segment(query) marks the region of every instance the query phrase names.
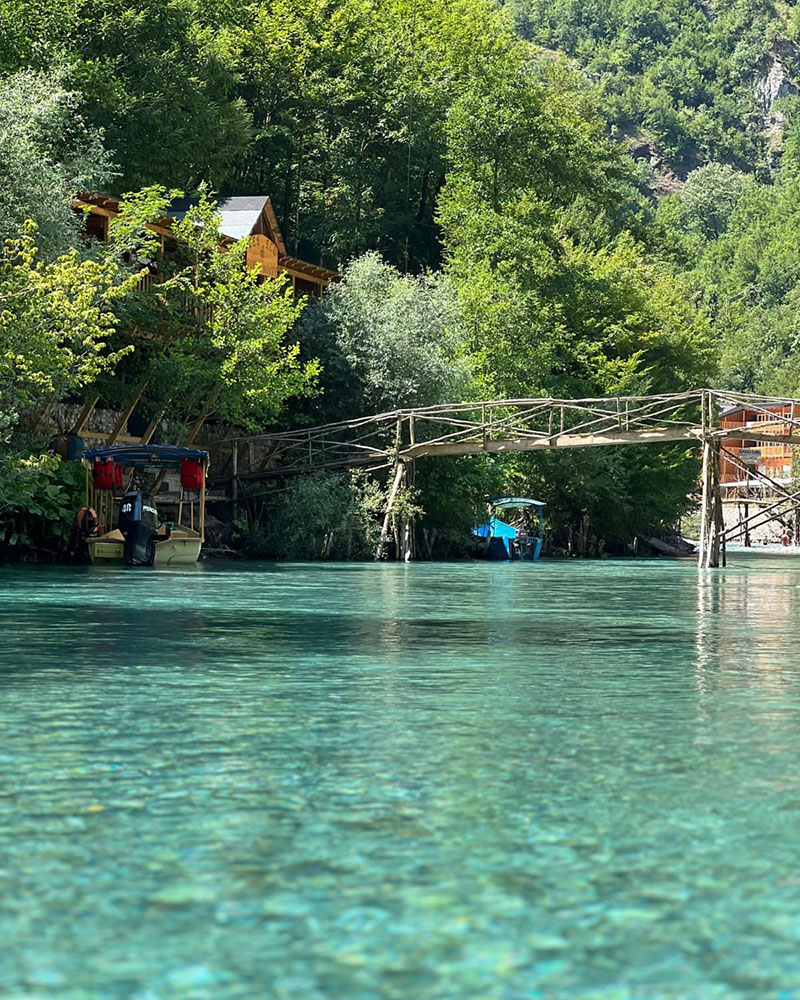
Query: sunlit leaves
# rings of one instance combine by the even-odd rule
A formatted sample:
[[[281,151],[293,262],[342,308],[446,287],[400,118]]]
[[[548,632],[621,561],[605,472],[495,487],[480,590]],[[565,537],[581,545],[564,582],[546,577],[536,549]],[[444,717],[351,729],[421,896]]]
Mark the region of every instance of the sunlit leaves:
[[[45,400],[61,398],[66,392],[91,383],[104,371],[113,368],[131,346],[109,352],[106,345],[115,328],[114,301],[129,290],[129,284],[119,282],[116,264],[112,261],[82,260],[76,249],[49,261],[41,260],[35,240],[36,226],[29,222],[24,236],[7,242],[0,256],[0,417],[9,429],[23,412]]]

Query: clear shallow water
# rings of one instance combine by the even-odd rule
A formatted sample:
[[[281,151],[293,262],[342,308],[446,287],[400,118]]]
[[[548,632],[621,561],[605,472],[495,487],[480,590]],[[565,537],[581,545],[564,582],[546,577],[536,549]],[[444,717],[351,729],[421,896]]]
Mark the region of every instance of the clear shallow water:
[[[201,566],[187,572],[40,568],[0,569],[0,999],[57,1000],[325,1000],[771,998],[800,998],[800,561],[741,555],[728,570],[700,576],[690,563],[653,562],[432,565]]]

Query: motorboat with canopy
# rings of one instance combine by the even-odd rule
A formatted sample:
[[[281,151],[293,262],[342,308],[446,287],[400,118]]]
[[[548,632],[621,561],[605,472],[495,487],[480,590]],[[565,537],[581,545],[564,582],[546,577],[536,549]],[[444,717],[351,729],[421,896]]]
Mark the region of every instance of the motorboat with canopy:
[[[474,528],[472,534],[478,538],[486,539],[485,557],[494,560],[521,560],[537,561],[541,554],[544,533],[543,514],[544,502],[530,498],[510,496],[496,496],[488,498],[489,518],[486,522]],[[516,524],[509,524],[499,518],[496,512],[515,509],[524,512]]]
[[[206,485],[209,457],[208,452],[197,448],[163,445],[118,445],[84,451],[82,457],[86,472],[85,504],[78,515],[78,529],[87,546],[92,563],[114,563],[136,566],[163,566],[190,565],[197,562],[204,542]],[[172,473],[178,473],[180,486],[177,503],[177,515],[174,521],[161,521],[155,499],[165,487],[165,478]]]

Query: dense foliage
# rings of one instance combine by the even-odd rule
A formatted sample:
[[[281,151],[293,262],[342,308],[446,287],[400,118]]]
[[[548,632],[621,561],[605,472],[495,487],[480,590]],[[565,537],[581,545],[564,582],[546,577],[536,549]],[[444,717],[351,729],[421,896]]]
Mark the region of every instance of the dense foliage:
[[[602,82],[604,112],[619,136],[645,140],[679,170],[685,171],[708,159],[725,160],[741,167],[767,167],[770,158],[771,138],[765,131],[771,108],[766,78],[776,58],[791,74],[800,68],[800,59],[792,43],[800,30],[800,15],[793,5],[764,0],[517,0],[507,0],[521,31],[536,42],[575,57],[591,77]]]
[[[313,401],[313,413],[318,422],[329,422],[362,414],[385,412],[397,408],[430,405],[469,397],[472,387],[472,365],[464,350],[466,331],[455,285],[445,274],[402,275],[373,252],[354,260],[344,271],[342,283],[330,290],[322,302],[303,311],[297,332],[307,353],[322,360],[322,394]]]
[[[251,429],[344,419],[396,407],[505,396],[583,396],[679,390],[720,378],[742,387],[789,392],[798,389],[796,310],[800,272],[797,206],[800,181],[800,113],[792,94],[800,16],[792,5],[758,0],[602,0],[508,0],[302,0],[175,0],[167,5],[150,0],[0,1],[0,238],[10,240],[0,263],[0,428],[17,456],[0,471],[12,488],[29,464],[28,416],[45,400],[78,399],[90,387],[110,407],[137,395],[152,416],[169,407],[175,429],[202,418]],[[457,554],[486,494],[509,488],[547,499],[553,540],[580,552],[623,547],[634,535],[667,529],[684,512],[697,470],[693,453],[670,448],[419,464],[415,489],[402,502],[422,509],[418,523],[431,553]],[[364,555],[370,547],[385,486],[337,475],[299,481],[281,500],[243,502],[254,518],[237,529],[250,548],[279,555]],[[246,267],[243,241],[220,255],[212,193],[271,195],[290,253],[342,268],[343,279],[321,302],[296,302],[280,280],[259,281]],[[124,194],[125,209],[104,247],[85,239],[69,199],[80,187]],[[162,254],[149,228],[177,191],[201,194],[200,203],[175,228],[177,250]],[[158,269],[158,295],[143,279]]]

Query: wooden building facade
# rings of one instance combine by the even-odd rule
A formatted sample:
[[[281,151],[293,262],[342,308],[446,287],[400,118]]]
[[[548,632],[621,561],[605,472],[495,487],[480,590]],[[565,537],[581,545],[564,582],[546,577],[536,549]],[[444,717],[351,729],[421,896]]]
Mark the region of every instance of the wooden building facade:
[[[724,446],[726,450],[734,455],[741,464],[761,473],[780,483],[787,483],[793,476],[793,447],[782,443],[768,443],[747,438],[747,429],[757,426],[759,430],[777,434],[789,435],[797,433],[792,424],[781,418],[800,419],[800,406],[791,402],[764,405],[753,409],[742,406],[730,407],[721,413],[720,422],[723,430],[742,429],[741,437],[727,439]],[[723,454],[721,460],[721,485],[730,487],[747,485],[747,475]]]
[[[291,281],[296,297],[307,295],[321,297],[327,287],[340,279],[337,272],[293,257],[288,255],[273,206],[268,196],[251,196],[224,199],[218,203],[217,210],[220,220],[221,247],[231,244],[245,238],[249,239],[247,255],[248,266],[258,265],[263,276],[272,278],[284,273]],[[109,196],[85,193],[78,196],[74,202],[75,208],[86,215],[85,226],[88,235],[104,242],[108,239],[110,222],[120,212],[120,200]],[[147,227],[161,236],[163,253],[175,247],[172,222],[183,218],[193,203],[190,198],[173,201],[168,215]]]

